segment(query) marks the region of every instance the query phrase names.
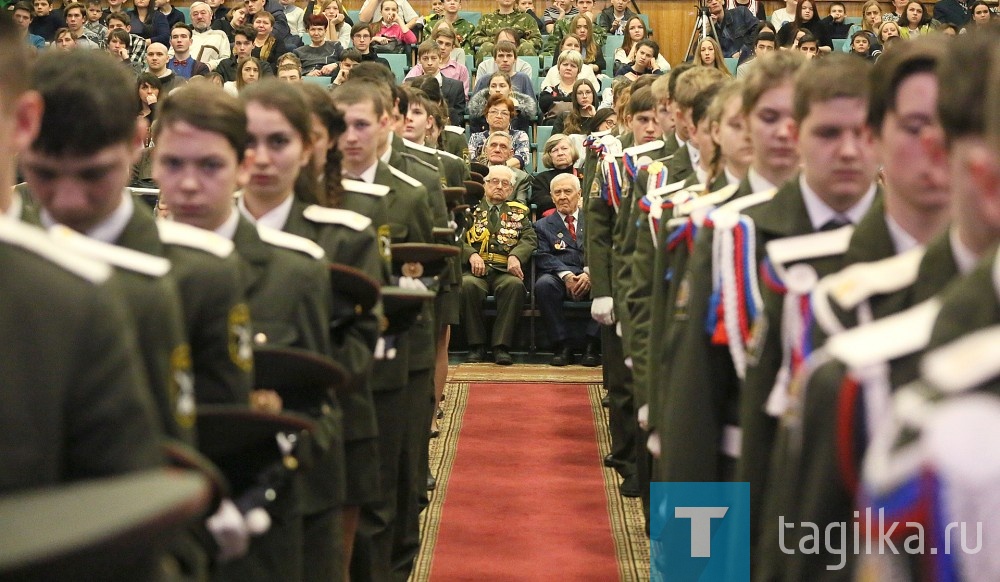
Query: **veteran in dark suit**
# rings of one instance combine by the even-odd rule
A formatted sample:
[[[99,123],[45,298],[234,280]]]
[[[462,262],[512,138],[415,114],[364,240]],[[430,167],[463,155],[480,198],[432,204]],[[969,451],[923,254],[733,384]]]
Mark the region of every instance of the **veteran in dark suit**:
[[[537,244],[536,234],[531,225],[528,207],[518,202],[507,201],[513,189],[515,174],[508,166],[491,166],[485,181],[485,197],[474,211],[472,227],[467,231],[463,251],[462,320],[470,347],[469,362],[482,362],[485,358],[485,326],[482,314],[482,302],[491,291],[497,298],[497,316],[492,335],[495,363],[508,366],[513,362],[508,350],[513,338],[514,328],[525,299],[524,288],[525,268]]]
[[[581,191],[579,178],[571,173],[563,173],[553,178],[550,187],[551,196],[556,212],[538,220],[534,225],[538,241],[536,256],[538,275],[535,285],[536,301],[553,344],[554,357],[551,363],[555,366],[563,366],[572,362],[572,348],[563,312],[563,300],[583,301],[589,299],[591,286],[589,270],[585,265],[583,214],[580,209]],[[587,365],[596,365],[596,348],[599,330],[597,323],[590,318],[587,329],[587,338],[583,363]]]

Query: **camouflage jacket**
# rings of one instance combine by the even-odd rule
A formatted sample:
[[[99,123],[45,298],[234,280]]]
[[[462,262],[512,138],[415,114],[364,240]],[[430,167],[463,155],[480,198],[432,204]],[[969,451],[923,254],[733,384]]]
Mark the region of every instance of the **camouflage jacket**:
[[[451,25],[459,37],[455,47],[461,47],[468,53],[472,53],[472,45],[468,42],[475,30],[475,25],[463,18],[459,18]],[[435,16],[427,20],[427,24],[423,29],[421,41],[430,40],[432,32],[437,24],[442,21],[442,17]]]
[[[497,11],[483,15],[478,26],[468,41],[474,49],[487,42],[492,43],[497,32],[503,28],[512,28],[526,35],[522,42],[530,42],[534,47],[536,52],[542,49],[542,38],[536,22],[532,16],[524,12],[516,10],[511,14],[502,15]]]
[[[565,36],[572,33],[573,22],[580,14],[564,17],[556,22],[551,33],[545,43],[542,54],[551,55],[558,57],[555,53]],[[597,51],[603,50],[607,35],[606,30],[599,26],[594,21],[593,28],[593,38],[597,45]]]

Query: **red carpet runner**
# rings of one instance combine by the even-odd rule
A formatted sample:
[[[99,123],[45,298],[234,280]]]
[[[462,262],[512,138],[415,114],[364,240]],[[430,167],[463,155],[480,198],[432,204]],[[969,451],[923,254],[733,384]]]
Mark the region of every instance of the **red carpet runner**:
[[[585,384],[472,384],[442,514],[430,575],[431,581],[492,580],[617,580],[618,573],[591,410]]]

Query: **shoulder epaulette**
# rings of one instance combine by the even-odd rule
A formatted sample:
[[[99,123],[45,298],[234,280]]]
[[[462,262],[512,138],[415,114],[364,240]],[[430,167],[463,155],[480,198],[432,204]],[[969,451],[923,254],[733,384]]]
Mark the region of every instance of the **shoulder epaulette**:
[[[392,174],[401,180],[405,182],[414,187],[420,186],[424,185],[420,181],[412,177],[398,169],[390,165],[388,167]]]
[[[993,326],[968,335],[952,342],[925,355],[921,363],[922,376],[933,386],[944,392],[951,393],[967,391],[996,378],[1000,373],[1000,358],[996,358],[996,350],[1000,340],[1000,326]]]
[[[412,149],[429,154],[435,155],[441,153],[440,151],[422,144],[417,143],[406,139],[401,137],[402,142],[407,148]]]
[[[325,252],[319,245],[309,239],[274,229],[266,226],[257,225],[257,230],[261,240],[272,245],[303,253],[317,260],[325,257]]]
[[[656,140],[643,144],[633,146],[624,149],[624,152],[634,157],[648,152],[657,150],[662,148],[666,144],[661,140]]]
[[[307,219],[313,222],[328,224],[336,224],[346,226],[357,231],[362,231],[373,223],[371,219],[354,211],[342,209],[323,207],[316,205],[310,205],[303,212],[303,216]]]
[[[941,308],[941,302],[937,299],[932,298],[909,309],[843,332],[830,337],[824,347],[829,354],[852,368],[857,369],[883,362],[887,362],[923,349],[929,341],[934,322]]]
[[[342,179],[342,187],[347,191],[372,195],[378,197],[382,197],[388,194],[391,189],[387,186],[356,180]]]
[[[774,189],[763,191],[738,198],[725,204],[711,212],[710,217],[716,228],[732,228],[738,222],[739,214],[752,207],[768,202],[773,199],[777,192],[776,187]]]
[[[648,192],[648,195],[657,196],[665,196],[682,190],[685,180],[679,181],[656,188]]]
[[[460,135],[465,135],[465,129],[461,127],[457,126],[450,125],[446,125],[444,129],[447,131]]]
[[[235,247],[231,241],[210,231],[184,224],[168,220],[157,220],[157,226],[160,238],[163,243],[189,247],[215,255],[221,258],[226,258],[232,254]]]
[[[409,152],[404,151],[399,154],[404,158],[412,161],[436,173],[439,171],[438,166],[424,159],[419,156]]]
[[[50,261],[69,272],[83,279],[95,284],[104,282],[109,278],[112,272],[110,266],[103,262],[87,258],[63,246],[57,244],[43,231],[35,227],[26,225],[14,220],[4,221],[0,227],[0,241],[22,248]]]
[[[739,184],[730,184],[718,190],[693,199],[683,204],[675,210],[675,214],[679,216],[685,216],[690,214],[696,210],[716,206],[729,200],[735,194],[739,187]]]
[[[153,277],[162,277],[170,271],[171,265],[169,260],[156,256],[92,239],[63,225],[56,225],[50,229],[50,235],[59,243],[65,244],[73,250],[87,257],[107,263],[112,266]]]
[[[854,228],[850,225],[835,230],[782,238],[770,241],[766,245],[767,255],[773,265],[782,265],[798,261],[841,254],[847,250]]]
[[[878,261],[854,264],[828,277],[828,281],[823,284],[823,288],[843,309],[853,309],[863,301],[875,295],[893,292],[913,284],[916,280],[925,250],[922,246],[903,253]]]
[[[522,203],[517,201],[508,201],[505,203],[509,206],[521,209],[525,211],[530,211],[529,207]]]

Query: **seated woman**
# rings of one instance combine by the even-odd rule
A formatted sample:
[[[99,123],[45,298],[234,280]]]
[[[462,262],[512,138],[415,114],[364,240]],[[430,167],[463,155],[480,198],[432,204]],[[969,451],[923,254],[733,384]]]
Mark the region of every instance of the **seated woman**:
[[[662,74],[662,71],[656,68],[656,59],[655,55],[659,53],[659,47],[657,43],[650,39],[646,39],[637,43],[635,60],[632,65],[627,65],[616,71],[615,77],[628,79],[630,81],[634,81],[643,75],[651,74],[656,75]]]
[[[577,173],[575,165],[580,157],[569,136],[561,133],[554,133],[544,144],[542,152],[542,164],[547,170],[539,172],[532,177],[531,186],[531,203],[537,206],[537,212],[540,216],[548,213],[555,208],[550,193],[551,180],[557,175],[567,173]]]
[[[699,41],[697,54],[695,63],[700,66],[715,68],[724,73],[727,77],[732,78],[732,75],[723,57],[721,47],[715,39],[710,37],[705,37]]]
[[[780,46],[790,46],[789,37],[793,38],[799,30],[806,30],[813,34],[817,39],[820,52],[832,52],[832,37],[828,26],[818,15],[815,4],[812,0],[800,0],[796,8],[796,16],[793,21],[785,24],[779,31],[777,37]]]
[[[352,25],[342,16],[345,12],[339,0],[328,0],[322,7],[321,14],[326,17],[328,23],[325,33],[325,39],[329,41],[339,42],[342,47],[346,48],[350,45],[351,39],[351,31]]]
[[[483,131],[487,126],[485,112],[486,104],[489,98],[495,95],[500,95],[514,99],[517,112],[511,123],[511,128],[519,130],[526,130],[537,117],[538,111],[537,104],[533,96],[512,90],[510,79],[505,73],[498,71],[489,76],[487,87],[474,94],[469,101],[468,106],[471,127],[473,132]]]
[[[581,45],[580,50],[585,65],[590,68],[595,75],[599,75],[605,72],[607,67],[603,51],[603,47],[598,44],[595,37],[593,28],[594,24],[587,15],[578,15],[574,20],[571,29],[574,34],[566,36],[575,36]]]
[[[514,103],[510,98],[502,95],[495,95],[488,98],[485,110],[488,128],[484,131],[472,134],[469,140],[469,152],[472,160],[477,160],[484,153],[483,149],[487,139],[491,133],[498,131],[507,131],[513,136],[513,156],[507,161],[507,165],[519,169],[523,169],[527,167],[530,154],[530,145],[528,137],[525,131],[511,129],[511,120],[516,111]]]
[[[914,1],[910,1],[907,5],[903,17],[897,23],[900,27],[900,36],[905,39],[915,38],[921,35],[925,35],[933,30],[931,23],[931,16],[920,2]]]
[[[274,16],[266,10],[262,10],[254,16],[253,25],[256,35],[253,43],[254,47],[250,55],[270,64],[272,70],[277,71],[277,59],[288,51],[284,43],[277,40],[273,34]]]
[[[381,20],[371,25],[372,39],[372,48],[378,53],[404,54],[407,46],[417,42],[417,37],[399,13],[395,0],[383,0],[381,7]]]
[[[856,32],[865,31],[869,33],[870,51],[872,52],[881,50],[881,46],[877,40],[877,27],[882,21],[882,17],[881,6],[878,0],[868,0],[863,4],[862,11],[862,22],[859,24],[852,24],[848,32],[848,37],[853,39]],[[853,52],[852,46],[846,43],[842,49],[846,52]]]
[[[614,72],[625,66],[634,64],[635,56],[635,51],[639,42],[651,38],[651,32],[646,26],[645,22],[641,18],[637,17],[630,18],[626,25],[626,34],[624,38],[622,46],[615,51],[614,56]],[[658,53],[656,57],[656,68],[663,72],[670,71],[670,65],[662,55]]]
[[[551,125],[558,115],[569,111],[572,106],[573,87],[578,78],[590,80],[593,86],[600,86],[589,68],[584,68],[581,54],[575,50],[566,50],[560,53],[555,66],[551,67],[545,78],[542,82],[539,94],[539,104],[543,117],[542,124]]]
[[[572,109],[568,113],[558,116],[553,125],[553,133],[577,135],[590,133],[590,120],[596,115],[596,91],[593,85],[585,79],[580,79],[574,84],[573,91]]]
[[[969,5],[968,9],[971,16],[971,20],[959,33],[969,32],[973,27],[989,24],[993,18],[993,15],[988,4],[982,0],[977,0]]]
[[[899,25],[893,21],[883,21],[878,28],[878,39],[884,51],[888,48],[888,44],[895,39],[899,39],[901,35]]]
[[[241,59],[237,65],[237,73],[236,80],[227,82],[223,85],[223,89],[236,97],[242,89],[248,85],[256,82],[260,80],[260,73],[262,66],[262,60],[252,56]]]
[[[303,74],[309,76],[331,76],[338,68],[338,62],[345,47],[338,41],[331,41],[326,38],[329,21],[324,14],[306,16],[305,21],[311,44],[294,49],[294,53],[301,61]]]

